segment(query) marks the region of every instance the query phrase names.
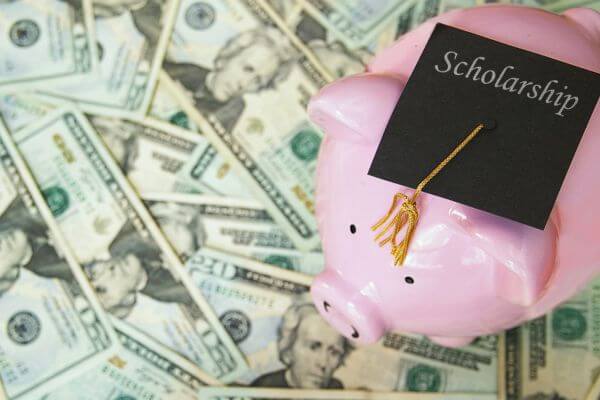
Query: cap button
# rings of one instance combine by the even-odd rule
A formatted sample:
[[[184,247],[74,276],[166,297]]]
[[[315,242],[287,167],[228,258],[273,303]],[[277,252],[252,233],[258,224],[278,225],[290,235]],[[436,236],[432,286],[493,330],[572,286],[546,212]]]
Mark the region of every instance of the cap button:
[[[497,123],[496,119],[488,117],[489,118],[485,118],[480,122],[484,125],[483,129],[486,130],[492,130],[496,128],[497,124]]]

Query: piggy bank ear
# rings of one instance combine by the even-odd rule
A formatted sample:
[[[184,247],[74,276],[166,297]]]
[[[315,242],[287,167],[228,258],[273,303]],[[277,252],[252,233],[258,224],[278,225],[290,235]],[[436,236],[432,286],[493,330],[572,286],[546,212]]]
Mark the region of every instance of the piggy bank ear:
[[[590,39],[595,42],[600,43],[600,14],[596,11],[589,8],[573,8],[564,12],[563,15],[577,23],[585,32]]]
[[[361,142],[379,142],[404,86],[404,82],[399,76],[388,74],[362,73],[342,79],[325,86],[311,100],[308,106],[308,114],[311,120],[323,129],[327,135],[346,140]]]

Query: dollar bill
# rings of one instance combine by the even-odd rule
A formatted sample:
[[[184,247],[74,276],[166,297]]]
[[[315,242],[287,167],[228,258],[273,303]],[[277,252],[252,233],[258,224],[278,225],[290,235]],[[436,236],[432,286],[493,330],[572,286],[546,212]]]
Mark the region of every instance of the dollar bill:
[[[52,215],[5,128],[0,122],[0,323],[3,333],[0,337],[0,375],[7,399],[21,399],[31,396],[59,383],[63,374],[75,370],[82,370],[114,351],[118,342],[107,319],[54,221]]]
[[[219,384],[219,382],[207,375],[192,363],[156,343],[151,339],[137,332],[117,319],[113,319],[118,337],[122,346],[123,350],[107,358],[93,368],[83,373],[71,374],[68,381],[59,388],[44,395],[40,400],[100,400],[150,399],[173,400],[193,400],[198,398],[198,391],[202,386]]]
[[[140,0],[130,1],[94,0],[95,25],[99,51],[99,76],[92,79],[82,79],[72,84],[46,89],[44,93],[75,101],[86,111],[100,114],[140,119],[146,114],[171,32],[179,1],[175,0]]]
[[[565,11],[570,8],[580,7],[584,7],[594,9],[600,12],[600,1],[596,0],[537,0],[540,6],[550,11],[561,13]]]
[[[179,183],[178,193],[204,193],[237,198],[254,199],[254,195],[249,191],[246,184],[240,179],[231,165],[225,158],[220,155],[215,147],[204,139],[202,145],[195,148],[178,173]]]
[[[204,137],[167,123],[148,118],[138,122],[116,118],[92,115],[90,120],[124,173],[139,193],[207,193],[217,195],[248,196],[248,192],[214,148]]]
[[[270,214],[285,230],[297,247],[303,250],[311,250],[319,241],[314,213],[314,174],[318,149],[323,136],[307,119],[305,109],[309,99],[326,81],[326,74],[302,52],[297,40],[292,43],[285,29],[262,8],[262,2],[253,0],[223,1],[211,0],[200,3],[190,0],[184,0],[181,5],[167,57],[163,66],[170,78],[164,82],[174,88],[186,112],[195,121],[206,136],[233,167],[257,199],[265,204]]]
[[[347,389],[363,389],[381,391],[456,392],[497,393],[497,338],[493,336],[480,338],[470,346],[459,349],[449,349],[436,345],[417,335],[390,333],[377,344],[355,348],[321,318],[309,297],[310,278],[304,275],[266,265],[207,248],[203,248],[186,262],[186,268],[192,279],[201,289],[248,360],[251,370],[239,379],[238,383],[259,387],[273,387]]]
[[[230,164],[225,161],[210,142],[202,138],[202,145],[195,147],[191,155],[184,164],[179,173],[179,187],[169,192],[192,193],[207,193],[240,198],[253,198],[248,190],[232,170]],[[201,135],[202,133],[194,122],[190,119],[171,89],[163,83],[168,77],[165,72],[161,71],[159,83],[151,105],[150,116],[155,119],[169,123],[178,127]]]
[[[395,27],[394,29],[396,38],[417,27],[427,20],[436,16],[453,10],[473,7],[488,4],[495,3],[514,4],[532,6],[538,6],[537,0],[424,0],[411,3],[408,7],[404,8],[401,13],[397,16]]]
[[[306,9],[306,3],[302,1],[286,0],[268,0],[268,4],[282,21],[315,56],[323,67],[335,78],[343,77],[364,71],[366,63],[373,57],[373,53],[379,45],[379,38],[376,44],[369,46],[362,46],[354,48],[348,48],[341,39],[336,36],[336,32],[328,26],[323,24],[321,20],[313,17]]]
[[[180,185],[178,173],[191,156],[197,146],[206,147],[206,140],[199,135],[180,130],[176,131],[170,125],[149,119],[138,122],[104,116],[90,115],[89,120],[101,136],[107,148],[132,184],[139,193],[162,191],[171,192],[178,191]],[[203,188],[199,191],[205,191],[207,187],[202,187],[202,182],[198,182],[197,186]]]
[[[165,79],[160,77],[166,73],[162,69],[159,73],[159,77],[155,92],[152,98],[148,114],[148,116],[154,119],[172,124],[186,130],[199,134],[201,134],[196,124],[191,120],[183,109],[178,100],[169,90],[163,82]]]
[[[97,69],[98,59],[95,43],[95,34],[91,0],[17,0],[0,2],[0,17],[4,33],[0,40],[0,48],[2,52],[2,62],[0,62],[0,91],[39,87],[44,87],[50,84],[65,83],[80,77],[93,76]]]
[[[262,205],[254,201],[242,199],[193,194],[159,194],[144,194],[145,203],[171,243],[182,257],[187,259],[203,246],[218,249],[279,267],[315,276],[322,271],[324,264],[323,254],[319,251],[307,252],[298,251],[284,232],[278,227]]]
[[[477,0],[424,0],[412,3],[399,14],[396,29],[396,36],[398,37],[407,32],[417,27],[428,19],[443,13],[454,9],[471,7],[477,5]]]
[[[62,231],[95,290],[105,310],[196,363],[209,374],[225,382],[245,371],[246,365],[243,357],[223,328],[208,304],[183,271],[180,261],[102,143],[99,137],[82,114],[73,109],[58,109],[16,134],[16,140],[48,202]]]
[[[177,125],[183,122],[181,114],[168,123],[149,117],[136,121],[113,117],[90,114],[89,118],[120,167],[138,192],[191,193],[203,193],[240,198],[253,198],[249,192],[233,171],[231,167],[217,152],[207,139],[198,133],[192,132]],[[10,131],[16,131],[58,107],[68,105],[68,102],[27,94],[0,96],[0,112],[7,122]],[[163,98],[171,95],[163,92]]]
[[[508,330],[505,334],[504,354],[500,356],[499,370],[502,383],[500,400],[535,400],[537,395],[540,399],[552,399],[555,394],[551,388],[545,386],[549,369],[546,348],[546,317],[542,317],[514,329]]]
[[[595,280],[588,288],[559,306],[550,313],[527,323],[506,333],[506,346],[505,365],[500,366],[506,372],[505,383],[506,399],[560,399],[568,400],[582,399],[600,374],[600,280]]]
[[[222,157],[211,143],[202,136],[195,139],[202,143],[195,147],[179,171],[179,186],[168,192],[193,193],[208,193],[239,198],[253,198],[246,186],[237,176],[227,161]],[[175,125],[170,131],[181,132],[185,136],[183,129],[202,135],[202,133],[197,126],[188,116],[174,94],[173,89],[163,83],[159,85],[152,104],[151,115],[156,119]],[[163,71],[161,75],[165,75],[159,82],[163,82],[169,78]]]
[[[238,387],[202,387],[199,392],[202,399],[209,400],[228,400],[232,399],[241,400],[264,400],[268,399],[279,400],[290,400],[294,399],[313,400],[496,400],[496,395],[477,394],[475,393],[455,394],[391,393],[356,391],[323,390],[273,389]]]
[[[373,41],[388,24],[413,5],[418,2],[414,0],[387,0],[374,2],[366,0],[356,0],[343,2],[331,0],[304,0],[307,6],[307,10],[325,26],[336,32],[339,37],[343,40],[347,47],[354,48],[367,45]]]
[[[38,119],[53,109],[53,105],[49,104],[30,94],[22,93],[18,94],[9,94],[0,96],[0,114],[7,128],[11,132],[15,132]]]

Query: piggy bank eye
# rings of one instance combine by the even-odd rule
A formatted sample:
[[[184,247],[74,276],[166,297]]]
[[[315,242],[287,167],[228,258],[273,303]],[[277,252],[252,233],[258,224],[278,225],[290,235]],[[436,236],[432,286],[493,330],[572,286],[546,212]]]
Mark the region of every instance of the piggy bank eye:
[[[408,284],[412,284],[414,283],[414,279],[412,277],[408,276],[406,277],[405,278],[405,282]]]
[[[355,225],[353,224],[351,224],[350,227],[350,232],[353,234],[355,234],[357,230]]]

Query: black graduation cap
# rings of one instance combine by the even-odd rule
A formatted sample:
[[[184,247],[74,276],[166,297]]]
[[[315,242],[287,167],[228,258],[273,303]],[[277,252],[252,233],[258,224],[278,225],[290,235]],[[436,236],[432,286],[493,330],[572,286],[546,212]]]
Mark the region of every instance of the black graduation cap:
[[[410,187],[415,189],[471,132],[473,139],[427,183],[424,191],[540,229],[544,229],[574,154],[598,99],[600,91],[600,75],[569,64],[438,23],[412,73],[390,119],[369,170],[370,175]]]

